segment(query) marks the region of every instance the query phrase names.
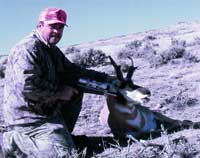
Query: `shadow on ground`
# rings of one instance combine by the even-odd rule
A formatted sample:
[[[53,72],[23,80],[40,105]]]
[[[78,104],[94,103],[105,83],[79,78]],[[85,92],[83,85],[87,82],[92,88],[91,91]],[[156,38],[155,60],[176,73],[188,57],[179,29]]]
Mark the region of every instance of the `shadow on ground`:
[[[117,144],[121,146],[125,146],[127,145],[127,141],[120,141],[116,140],[112,137],[92,137],[83,135],[75,136],[74,135],[72,136],[77,148],[81,151],[86,148],[87,148],[86,154],[86,158],[88,158],[96,154],[102,153],[105,149]]]

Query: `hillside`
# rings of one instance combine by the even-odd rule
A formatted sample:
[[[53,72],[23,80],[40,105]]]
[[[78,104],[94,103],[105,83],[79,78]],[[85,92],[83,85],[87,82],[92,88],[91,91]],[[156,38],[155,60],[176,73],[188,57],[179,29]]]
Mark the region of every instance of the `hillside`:
[[[181,120],[186,119],[194,121],[200,121],[200,45],[200,22],[181,22],[176,25],[165,28],[115,37],[66,47],[62,49],[66,56],[73,61],[86,67],[114,75],[113,67],[108,62],[106,56],[111,55],[122,67],[126,73],[126,67],[131,64],[127,57],[132,57],[134,61],[134,65],[138,67],[133,77],[134,82],[139,85],[146,87],[151,91],[151,100],[145,106],[158,111],[172,118]],[[111,141],[112,133],[106,124],[101,124],[99,120],[99,115],[100,111],[106,104],[105,96],[101,96],[85,94],[83,106],[80,116],[73,133],[77,142],[79,142],[78,147],[83,148],[85,142],[80,142],[79,137],[88,143],[88,155],[94,152],[96,157],[139,157],[143,158],[158,157],[166,158],[177,157],[200,157],[200,130],[192,129],[183,130],[173,134],[163,133],[162,137],[148,140],[145,145],[140,142],[129,142],[124,146],[120,146],[116,141]],[[5,70],[6,58],[1,58],[1,73]],[[2,92],[3,84],[3,74],[0,86]],[[0,103],[2,103],[2,93],[0,94]],[[105,139],[105,144],[100,143]],[[153,145],[149,143],[154,143]]]

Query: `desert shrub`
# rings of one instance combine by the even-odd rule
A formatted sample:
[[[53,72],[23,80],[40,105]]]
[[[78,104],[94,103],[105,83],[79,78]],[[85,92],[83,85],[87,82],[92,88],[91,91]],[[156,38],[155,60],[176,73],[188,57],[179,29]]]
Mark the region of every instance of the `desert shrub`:
[[[187,43],[187,47],[195,46],[200,45],[200,37],[196,36],[198,37],[193,37],[195,38],[191,41]]]
[[[0,78],[4,78],[5,76],[5,69],[6,69],[5,65],[1,65],[0,68]]]
[[[4,78],[5,76],[5,72],[7,60],[7,56],[1,56],[0,59],[0,78]]]
[[[177,157],[190,158],[194,157],[197,153],[197,151],[193,146],[193,145],[188,142],[183,136],[182,139],[173,140],[169,138],[168,139],[168,143],[166,143],[164,150],[160,153],[161,157],[167,157],[165,158],[175,157],[173,158]]]
[[[68,47],[64,52],[64,54],[72,54],[76,53],[76,54],[81,52],[80,49],[77,48],[73,46],[72,47]]]
[[[143,50],[139,53],[140,57],[142,57],[148,60],[150,58],[151,58],[157,54],[156,50],[154,49],[152,45],[147,43],[144,47]]]
[[[171,104],[173,105],[173,109],[174,108],[177,110],[181,110],[185,108],[185,107],[192,106],[196,105],[198,103],[198,99],[190,97],[187,93],[185,93],[182,91],[180,91],[176,96],[172,96],[164,100],[164,104],[166,105]]]
[[[144,40],[155,40],[156,38],[156,37],[152,35],[148,35],[144,37]]]
[[[171,44],[168,49],[163,51],[164,52],[159,53],[155,50],[155,46],[153,43],[149,42],[142,43],[142,41],[136,40],[132,42],[125,45],[124,49],[120,50],[118,53],[118,59],[127,59],[128,56],[130,56],[134,58],[141,58],[145,59],[150,63],[150,67],[154,67],[156,68],[169,63],[171,62],[173,64],[180,62],[179,58],[180,59],[182,59],[190,63],[195,63],[200,62],[200,58],[199,60],[197,57],[186,51],[186,41],[184,40],[171,39]]]
[[[149,59],[150,67],[152,67],[156,68],[164,64],[163,59],[161,55],[157,55],[154,57]]]
[[[194,43],[198,45],[200,45],[200,37],[196,37],[194,40],[196,41]]]
[[[136,41],[133,41],[125,45],[126,48],[138,50],[137,49],[142,46],[142,41],[138,40],[134,40]]]
[[[157,43],[152,43],[152,46],[154,47],[158,47],[161,46]]]
[[[186,53],[185,46],[186,46],[186,42],[184,41],[180,41],[172,39],[171,44],[171,46],[166,50],[159,54],[156,54],[154,57],[150,58],[149,57],[150,66],[153,67],[158,67],[168,63],[174,59],[176,59],[184,57]]]
[[[184,59],[190,63],[196,63],[200,62],[200,60],[197,56],[190,54],[192,53],[186,52],[184,55]]]
[[[99,50],[89,49],[88,51],[81,53],[79,53],[75,54],[72,60],[73,62],[78,64],[84,67],[90,68],[88,67],[93,67],[101,65],[106,65],[107,63],[107,57],[103,51]]]
[[[151,43],[142,44],[142,41],[140,41],[136,40],[136,41],[130,43],[125,46],[125,48],[118,52],[118,58],[121,59],[125,59],[129,56],[136,58],[143,58],[147,59],[152,56],[154,56],[155,53],[156,55],[156,50],[152,47]]]
[[[175,59],[182,58],[184,56],[185,50],[184,48],[177,47],[173,47],[165,51],[161,54],[160,54],[162,61],[160,64],[166,64],[172,60]]]
[[[171,45],[174,46],[186,47],[186,42],[187,41],[183,40],[174,39],[172,37],[171,41]]]
[[[141,47],[142,46],[142,42],[138,40],[134,40],[136,41],[133,41],[125,45],[125,46],[122,50],[118,52],[118,58],[121,59],[127,58],[129,56],[134,56],[134,53],[135,55],[138,50],[140,46]]]
[[[153,67],[157,68],[157,67],[170,63],[168,62],[175,63],[177,62],[172,62],[176,59],[180,59],[181,58],[185,60],[186,62],[191,63],[196,63],[200,62],[200,59],[188,52],[187,52],[183,49],[172,48],[172,49],[167,50],[165,51],[161,54],[157,55],[152,58],[149,58],[150,66]]]
[[[117,58],[120,59],[125,59],[129,56],[133,56],[134,52],[133,50],[127,49],[125,48],[121,50],[118,52]]]

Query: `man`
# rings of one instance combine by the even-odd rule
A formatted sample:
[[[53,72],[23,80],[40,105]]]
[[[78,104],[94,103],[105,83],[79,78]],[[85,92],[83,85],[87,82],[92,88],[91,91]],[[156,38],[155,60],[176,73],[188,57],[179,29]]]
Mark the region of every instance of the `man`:
[[[36,31],[33,31],[29,36],[25,37],[22,41],[15,45],[8,57],[5,79],[3,110],[4,120],[9,130],[3,134],[3,150],[6,158],[21,158],[25,157],[32,158],[54,158],[58,157],[61,158],[66,157],[75,147],[72,139],[70,133],[73,129],[81,108],[81,104],[83,93],[81,89],[75,88],[80,78],[88,79],[100,82],[107,82],[112,78],[103,73],[85,69],[70,62],[56,45],[60,40],[63,34],[64,27],[66,26],[67,16],[64,10],[57,8],[46,8],[40,15]]]

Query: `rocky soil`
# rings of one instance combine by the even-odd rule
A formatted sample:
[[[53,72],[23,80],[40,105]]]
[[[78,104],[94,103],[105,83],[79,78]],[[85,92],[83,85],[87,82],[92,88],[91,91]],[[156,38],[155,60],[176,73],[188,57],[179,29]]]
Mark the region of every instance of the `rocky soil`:
[[[111,55],[116,61],[122,65],[124,72],[126,72],[126,67],[130,62],[127,57],[130,56],[134,59],[134,63],[138,68],[134,74],[133,79],[135,83],[148,88],[152,92],[151,100],[145,106],[158,111],[172,118],[181,120],[186,119],[194,121],[200,121],[200,51],[200,22],[194,22],[190,23],[182,22],[174,26],[158,30],[153,30],[129,35],[125,35],[107,39],[98,40],[93,42],[70,46],[62,48],[67,57],[73,61],[87,67],[113,75],[114,73],[112,66],[107,61],[106,55]],[[126,142],[120,142],[112,139],[113,136],[109,128],[106,124],[102,125],[99,120],[100,111],[106,104],[105,96],[101,96],[85,94],[83,106],[82,110],[75,128],[73,134],[78,147],[82,150],[87,146],[87,152],[84,150],[82,154],[86,153],[85,157],[121,157],[140,158],[187,158],[200,157],[200,130],[196,129],[187,129],[169,135],[164,129],[161,137],[153,139],[135,141],[129,140]],[[4,66],[6,65],[6,57],[0,57],[0,72],[1,76],[0,83],[0,104],[2,103],[3,77]]]

